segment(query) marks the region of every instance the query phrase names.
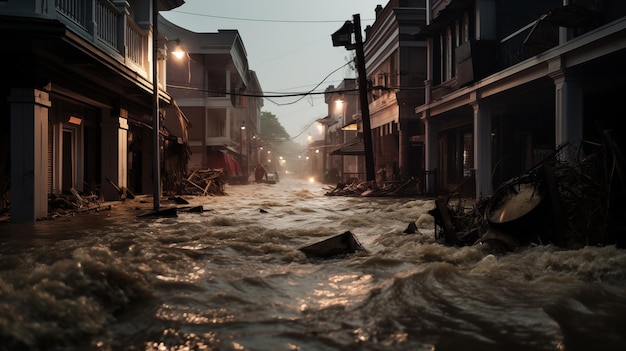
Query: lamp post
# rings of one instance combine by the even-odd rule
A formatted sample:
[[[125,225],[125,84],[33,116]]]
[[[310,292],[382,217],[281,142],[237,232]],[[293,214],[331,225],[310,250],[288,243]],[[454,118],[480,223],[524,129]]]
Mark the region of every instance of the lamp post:
[[[161,147],[160,136],[160,118],[159,95],[159,77],[158,72],[159,50],[158,12],[157,4],[158,0],[152,0],[152,9],[153,41],[152,60],[153,96],[153,114],[152,118],[153,140],[153,190],[153,207],[154,211],[158,211],[160,207],[161,184],[160,163],[160,151]],[[180,40],[176,39],[177,44],[173,53],[178,59],[182,58],[185,54],[180,47]]]
[[[153,115],[152,119],[153,137],[153,206],[154,211],[158,211],[160,207],[160,126],[159,103],[158,72],[158,15],[157,0],[152,0],[153,20],[153,48],[152,57],[153,97]]]
[[[343,46],[348,50],[356,49],[356,56],[358,76],[360,101],[361,107],[363,127],[363,135],[366,169],[366,181],[375,181],[375,174],[371,126],[370,122],[369,105],[367,94],[367,79],[365,67],[365,61],[364,52],[361,29],[360,18],[359,13],[352,16],[354,22],[346,21],[341,28],[331,35],[333,46]],[[356,43],[352,43],[352,33],[354,33]]]
[[[240,133],[240,156],[241,162],[240,162],[242,169],[242,175],[244,176],[243,183],[247,183],[248,176],[247,169],[247,165],[243,166],[245,161],[247,164],[247,159],[244,155],[244,135],[246,130],[245,121],[242,121],[242,123],[240,127],[241,132]]]

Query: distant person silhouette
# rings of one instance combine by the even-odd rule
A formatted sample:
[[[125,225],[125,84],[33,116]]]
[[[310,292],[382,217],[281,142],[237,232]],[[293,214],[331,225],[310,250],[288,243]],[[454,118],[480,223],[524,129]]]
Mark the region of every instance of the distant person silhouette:
[[[254,171],[255,175],[255,182],[257,182],[258,183],[263,181],[263,178],[267,178],[267,173],[264,167],[259,163],[256,166]]]

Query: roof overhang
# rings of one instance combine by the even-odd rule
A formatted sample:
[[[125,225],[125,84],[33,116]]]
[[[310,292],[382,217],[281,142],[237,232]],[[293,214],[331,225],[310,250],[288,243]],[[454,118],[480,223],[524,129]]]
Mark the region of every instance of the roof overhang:
[[[364,144],[362,140],[358,139],[353,140],[345,143],[338,148],[330,152],[330,155],[357,156],[365,155]]]

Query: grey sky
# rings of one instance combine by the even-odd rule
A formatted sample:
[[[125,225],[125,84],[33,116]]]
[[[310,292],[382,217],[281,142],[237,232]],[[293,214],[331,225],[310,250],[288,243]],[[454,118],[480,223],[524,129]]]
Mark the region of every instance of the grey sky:
[[[242,37],[247,53],[250,68],[256,72],[265,93],[288,93],[309,91],[324,81],[315,91],[322,91],[329,85],[338,85],[343,78],[353,77],[357,74],[345,65],[354,53],[342,47],[333,47],[330,35],[356,14],[360,15],[362,27],[373,24],[376,4],[386,5],[386,1],[376,0],[319,0],[311,1],[289,0],[231,0],[225,1],[187,0],[183,6],[163,14],[165,18],[179,26],[195,32],[215,32],[219,29],[237,29]],[[302,98],[296,97],[265,99],[263,111],[274,113],[290,135],[300,142],[306,141],[307,128],[317,119],[327,115],[327,106],[322,95],[313,95]]]

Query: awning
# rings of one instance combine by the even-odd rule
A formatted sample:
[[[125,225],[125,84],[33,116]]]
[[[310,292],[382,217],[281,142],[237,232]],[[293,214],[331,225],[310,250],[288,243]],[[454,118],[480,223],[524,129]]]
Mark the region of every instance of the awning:
[[[353,121],[351,122],[350,122],[341,127],[341,130],[346,131],[351,131],[358,130],[358,128],[357,121]]]
[[[352,155],[356,156],[365,155],[364,146],[363,140],[355,139],[351,141],[346,143],[341,146],[330,153],[330,155]]]
[[[207,163],[209,168],[214,169],[224,169],[225,173],[232,176],[241,175],[242,173],[241,167],[235,158],[231,155],[225,152],[225,150],[216,150],[211,152],[207,156]]]

